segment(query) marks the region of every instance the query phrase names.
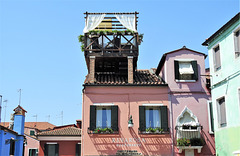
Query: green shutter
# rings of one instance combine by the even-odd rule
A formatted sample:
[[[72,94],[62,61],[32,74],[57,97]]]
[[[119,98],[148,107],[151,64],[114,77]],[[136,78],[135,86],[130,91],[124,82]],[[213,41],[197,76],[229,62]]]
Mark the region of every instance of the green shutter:
[[[111,127],[113,131],[118,131],[118,106],[114,105],[115,106],[111,106]]]
[[[78,144],[77,142],[76,147],[76,156],[81,156],[81,144]]]
[[[193,75],[193,79],[197,81],[198,79],[198,68],[197,61],[191,61],[191,64],[193,68],[194,74]]]
[[[212,102],[209,102],[209,107],[210,111],[209,109],[210,113],[211,125],[211,129],[213,133],[214,131],[214,120],[213,115]]]
[[[55,156],[58,156],[59,154],[59,144],[56,144],[55,147]]]
[[[175,79],[178,80],[179,80],[180,76],[179,69],[179,62],[178,61],[174,61],[174,65],[175,75]]]
[[[145,113],[145,106],[139,106],[139,130],[141,131],[145,131],[146,130],[146,126]]]
[[[161,127],[164,131],[168,131],[168,111],[167,106],[162,106],[160,107],[161,115]]]
[[[90,125],[89,129],[91,130],[95,130],[96,128],[96,106],[92,105],[90,107]]]

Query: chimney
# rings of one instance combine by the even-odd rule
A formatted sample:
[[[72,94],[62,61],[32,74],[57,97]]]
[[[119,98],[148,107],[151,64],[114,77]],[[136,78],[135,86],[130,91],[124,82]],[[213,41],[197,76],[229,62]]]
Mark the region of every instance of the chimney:
[[[27,111],[23,109],[19,104],[18,107],[17,107],[13,110],[14,112],[14,121],[13,130],[15,131],[20,135],[24,135],[24,128],[25,118],[25,114]]]
[[[77,129],[78,128],[82,129],[82,120],[76,120],[77,125]]]
[[[90,83],[94,83],[95,79],[95,56],[90,56],[89,59],[90,59],[89,72],[89,81]]]
[[[132,85],[133,81],[133,56],[128,56],[128,83],[131,83]]]

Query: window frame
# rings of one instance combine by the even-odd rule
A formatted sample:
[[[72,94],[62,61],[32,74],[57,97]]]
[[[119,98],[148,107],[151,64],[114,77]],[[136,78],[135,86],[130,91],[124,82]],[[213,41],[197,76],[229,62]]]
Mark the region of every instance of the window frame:
[[[220,71],[222,66],[221,57],[221,53],[220,44],[219,43],[215,45],[212,49],[213,58],[213,62],[214,72]],[[218,48],[219,48],[219,65],[221,66],[217,67],[215,66],[217,66],[216,61],[216,53],[215,49]]]
[[[56,142],[48,142],[44,144],[44,156],[48,156],[48,145],[55,145],[55,156],[59,156],[59,144]]]
[[[30,150],[36,150],[36,154],[38,155],[38,148],[29,148],[28,151],[28,156],[30,156]]]
[[[118,117],[119,119],[118,114],[119,110],[118,109],[118,105],[110,104],[104,105],[106,104],[92,104],[94,105],[90,105],[90,114],[89,112],[90,116],[89,125],[88,131],[89,129],[88,133],[93,133],[97,128],[96,117],[97,119],[97,107],[108,106],[112,107],[111,108],[111,127],[109,127],[113,130],[113,134],[114,133],[118,132]]]
[[[233,34],[234,46],[234,52],[235,56],[234,54],[235,58],[235,59],[240,58],[240,43],[238,46],[237,44],[237,40],[235,39],[239,38],[240,41],[240,27],[237,27],[237,28],[233,30]],[[236,33],[238,32],[239,33],[238,37],[236,37]]]
[[[34,136],[35,135],[35,131],[34,130],[30,130],[30,134],[30,136]],[[32,133],[33,131],[33,134],[31,134]]]
[[[140,133],[142,133],[146,132],[146,114],[145,116],[146,109],[144,108],[149,107],[159,107],[160,109],[160,116],[161,124],[160,128],[164,130],[163,131],[164,133],[168,133],[169,132],[168,115],[169,114],[168,111],[168,107],[165,105],[156,105],[156,106],[149,104],[151,105],[142,104],[144,105],[139,105],[139,127],[138,129]]]
[[[76,151],[75,156],[81,156],[81,143],[76,143],[75,148],[75,150],[76,148],[75,153]],[[78,148],[79,146],[79,150]]]
[[[217,114],[218,128],[223,128],[227,127],[227,120],[226,105],[226,96],[222,96],[216,99],[216,103],[217,107],[216,106],[217,110]],[[226,123],[222,123],[222,118],[221,115],[222,117],[221,111],[222,113],[219,101],[223,99],[224,97],[224,105],[225,113],[224,111],[225,119]]]
[[[9,154],[11,156],[11,155],[15,155],[15,148],[16,144],[15,146],[15,140],[14,139],[10,139],[10,143]]]
[[[193,59],[175,59],[174,62],[175,81],[178,82],[194,82],[198,81],[198,77],[199,73],[197,60]],[[189,62],[192,66],[194,73],[190,75],[192,75],[192,79],[190,80],[188,80],[180,79],[179,67],[179,63],[182,62]]]

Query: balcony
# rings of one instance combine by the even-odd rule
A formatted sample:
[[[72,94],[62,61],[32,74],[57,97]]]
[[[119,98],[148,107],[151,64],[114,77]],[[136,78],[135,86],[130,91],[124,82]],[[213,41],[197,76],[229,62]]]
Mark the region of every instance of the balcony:
[[[201,150],[205,142],[201,136],[201,134],[202,126],[183,125],[181,126],[177,126],[175,127],[177,136],[177,148],[179,149],[179,153],[183,153],[181,152],[186,149],[190,150],[191,149],[197,149],[197,152],[200,153],[201,153]]]

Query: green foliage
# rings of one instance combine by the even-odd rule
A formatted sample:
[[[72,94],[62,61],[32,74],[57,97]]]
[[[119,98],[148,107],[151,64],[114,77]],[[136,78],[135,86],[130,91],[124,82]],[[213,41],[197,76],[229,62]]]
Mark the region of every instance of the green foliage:
[[[84,49],[84,44],[82,42],[81,49],[83,53],[84,51],[85,47]]]
[[[155,132],[157,132],[157,131],[161,133],[162,131],[163,133],[163,129],[159,127],[157,127],[156,129],[155,127]]]
[[[99,133],[103,132],[103,129],[101,128],[96,128],[94,132],[95,133]]]
[[[177,139],[177,145],[180,146],[203,146],[204,144],[204,140],[200,138],[193,138],[189,139],[183,138],[179,138],[181,139]]]
[[[190,139],[182,138],[178,139],[177,140],[177,145],[180,146],[190,146],[191,144],[190,143]]]
[[[156,129],[150,127],[146,129],[146,132],[150,132],[154,133],[156,130]]]
[[[105,128],[104,127],[103,132],[106,132],[113,133],[113,130],[110,128]]]
[[[113,130],[110,128],[96,128],[94,132],[95,133],[113,133]]]
[[[84,35],[79,35],[78,38],[79,42],[82,42],[83,44],[84,40]]]

